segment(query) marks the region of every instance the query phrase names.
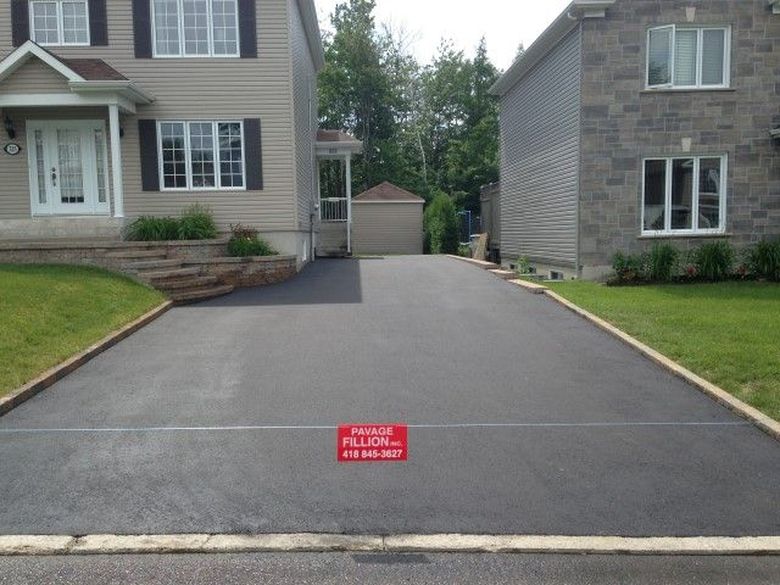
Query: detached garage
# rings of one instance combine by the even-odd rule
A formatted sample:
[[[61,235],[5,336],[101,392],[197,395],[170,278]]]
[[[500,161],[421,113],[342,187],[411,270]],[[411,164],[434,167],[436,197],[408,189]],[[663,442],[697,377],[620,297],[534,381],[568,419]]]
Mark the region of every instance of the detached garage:
[[[353,252],[358,255],[379,254],[415,255],[423,253],[423,215],[424,199],[390,183],[385,182],[353,198]]]

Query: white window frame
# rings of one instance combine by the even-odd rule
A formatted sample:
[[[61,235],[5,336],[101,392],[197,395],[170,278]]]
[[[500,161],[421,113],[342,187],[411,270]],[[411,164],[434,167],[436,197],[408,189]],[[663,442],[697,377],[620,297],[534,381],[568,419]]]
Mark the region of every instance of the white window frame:
[[[40,46],[91,46],[91,29],[89,9],[89,4],[88,0],[29,0],[28,4],[29,20],[29,27],[30,39]],[[68,43],[64,42],[64,19],[62,6],[64,2],[81,2],[85,5],[86,19],[86,28],[87,38],[86,42],[74,42]],[[33,7],[34,4],[56,2],[57,10],[57,33],[58,39],[56,43],[46,42],[41,42],[36,39],[35,28],[35,21]]]
[[[721,235],[726,232],[726,227],[728,172],[728,154],[713,154],[711,155],[687,155],[648,157],[642,160],[641,175],[641,212],[640,216],[641,236],[666,236]],[[719,228],[699,228],[700,165],[702,159],[720,159],[721,165],[719,212],[720,224]],[[690,160],[694,160],[692,192],[692,216],[691,229],[672,229],[671,225],[672,219],[673,171],[673,164],[675,160]],[[653,161],[664,161],[666,165],[665,170],[665,198],[664,205],[665,209],[664,220],[665,224],[663,230],[645,230],[646,168],[647,163]]]
[[[727,89],[731,87],[731,45],[732,31],[730,25],[712,26],[700,25],[692,26],[665,25],[651,28],[647,30],[646,51],[645,87],[649,90],[708,90]],[[696,83],[692,85],[675,85],[676,37],[678,31],[698,31],[697,44]],[[723,84],[715,84],[702,85],[703,59],[704,55],[703,42],[705,31],[724,31]],[[670,83],[653,85],[650,84],[650,47],[651,33],[671,28],[670,67]]]
[[[232,54],[214,54],[213,11],[213,4],[212,0],[207,0],[208,4],[207,10],[208,16],[208,42],[209,50],[208,54],[189,54],[185,53],[184,19],[183,0],[177,0],[179,18],[178,22],[179,46],[179,50],[176,54],[170,53],[162,54],[158,52],[157,47],[156,17],[155,4],[154,0],[151,0],[150,4],[153,57],[163,59],[180,59],[184,58],[188,59],[207,58],[236,58],[241,56],[241,51],[239,19],[239,8],[238,1],[236,1],[236,52]]]
[[[170,192],[204,192],[227,191],[246,191],[246,141],[243,120],[157,120],[157,129],[158,171],[160,190]],[[212,124],[212,135],[214,151],[215,181],[215,187],[194,187],[192,171],[192,153],[190,135],[190,127],[192,123],[201,124]],[[187,187],[165,187],[163,152],[162,145],[163,138],[161,128],[162,124],[184,124],[185,167]],[[228,186],[222,187],[221,164],[218,129],[220,124],[239,124],[241,133],[242,187]]]

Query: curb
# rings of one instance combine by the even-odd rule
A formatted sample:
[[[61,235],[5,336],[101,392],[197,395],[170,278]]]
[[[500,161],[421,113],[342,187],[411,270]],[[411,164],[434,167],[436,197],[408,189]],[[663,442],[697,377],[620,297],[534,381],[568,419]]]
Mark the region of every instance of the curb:
[[[685,381],[737,415],[747,420],[775,439],[780,441],[780,423],[701,377],[599,317],[589,312],[548,289],[544,293],[549,297],[573,312],[589,321],[604,331],[609,333],[679,378]]]
[[[108,335],[101,340],[86,349],[40,375],[36,378],[0,399],[0,416],[2,416],[74,371],[95,357],[118,343],[159,317],[170,309],[174,303],[170,301],[166,301],[137,319]]]
[[[34,536],[30,535],[0,536],[0,556],[67,556],[145,554],[199,554],[327,552],[400,553],[550,554],[621,555],[780,556],[780,537],[653,537],[647,538],[604,536],[546,536],[512,535],[444,534],[419,535],[413,534],[389,535],[357,535],[293,533],[289,534],[244,535],[217,534],[143,535]]]
[[[780,441],[780,423],[708,381],[601,318],[591,313],[559,295],[545,286],[520,280],[510,280],[509,282],[534,294],[544,294],[565,307],[621,341],[671,373],[691,385],[740,417],[748,421],[773,438]],[[486,266],[491,263],[450,255],[448,257],[463,261],[486,270],[491,270]]]

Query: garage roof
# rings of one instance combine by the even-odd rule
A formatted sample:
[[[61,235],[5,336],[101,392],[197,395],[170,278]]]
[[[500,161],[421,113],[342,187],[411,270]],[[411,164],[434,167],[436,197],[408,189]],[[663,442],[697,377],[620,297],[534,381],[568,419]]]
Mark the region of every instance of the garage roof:
[[[415,202],[424,203],[424,199],[391,183],[386,181],[374,187],[355,197],[352,201],[359,202]]]

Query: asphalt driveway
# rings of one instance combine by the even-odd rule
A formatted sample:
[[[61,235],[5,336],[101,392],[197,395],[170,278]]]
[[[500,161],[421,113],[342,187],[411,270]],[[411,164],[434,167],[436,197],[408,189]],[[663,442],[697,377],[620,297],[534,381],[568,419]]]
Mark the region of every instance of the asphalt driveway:
[[[476,268],[445,257],[412,257],[369,260],[319,261],[286,285],[240,291],[221,299],[174,310],[0,420],[0,533],[352,532],[357,533],[442,532],[656,535],[780,535],[780,444],[591,325],[546,298],[530,295]],[[409,422],[411,459],[405,464],[336,464],[336,425],[345,422]]]

